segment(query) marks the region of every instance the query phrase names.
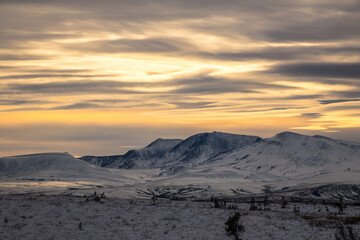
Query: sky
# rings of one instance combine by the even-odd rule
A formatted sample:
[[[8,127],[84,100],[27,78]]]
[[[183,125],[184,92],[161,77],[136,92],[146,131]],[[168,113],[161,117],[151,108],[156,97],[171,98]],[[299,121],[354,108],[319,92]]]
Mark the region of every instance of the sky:
[[[272,0],[220,0],[161,0],[157,1],[141,0],[0,0],[0,156],[42,152],[69,152],[76,156],[121,154],[130,149],[143,147],[158,138],[185,138],[196,133],[216,131],[270,137],[282,131],[290,131],[311,135],[318,134],[330,137],[360,142],[360,0]]]

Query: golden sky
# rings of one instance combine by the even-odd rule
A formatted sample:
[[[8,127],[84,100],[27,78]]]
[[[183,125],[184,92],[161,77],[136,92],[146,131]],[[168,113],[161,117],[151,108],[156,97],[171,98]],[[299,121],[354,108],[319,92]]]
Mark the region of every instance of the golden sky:
[[[138,0],[73,1],[65,0],[0,0],[0,155],[8,155],[49,151],[67,151],[75,155],[93,154],[97,155],[118,154],[130,149],[144,146],[156,138],[184,138],[199,132],[210,131],[220,131],[269,137],[281,131],[292,131],[307,134],[318,134],[360,142],[360,2],[356,0],[333,1],[283,0],[268,1],[262,0],[243,1],[183,0],[152,1]]]

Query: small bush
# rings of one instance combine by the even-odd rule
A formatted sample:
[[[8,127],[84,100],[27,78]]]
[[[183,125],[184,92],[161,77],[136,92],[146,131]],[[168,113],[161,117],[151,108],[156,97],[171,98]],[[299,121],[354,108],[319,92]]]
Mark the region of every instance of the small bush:
[[[225,201],[221,201],[221,202],[217,199],[216,198],[212,198],[212,200],[214,203],[214,208],[226,209],[227,207],[227,202]]]
[[[300,208],[295,205],[293,207],[293,212],[295,213],[299,213],[300,212]]]
[[[226,208],[229,209],[234,210],[238,210],[239,209],[237,205],[233,204],[231,204]]]
[[[234,215],[230,216],[229,217],[227,221],[225,223],[225,230],[227,235],[230,236],[234,237],[235,240],[241,240],[241,238],[239,236],[239,234],[245,231],[245,229],[243,225],[239,223],[240,217],[240,213],[238,212],[237,211]]]
[[[221,206],[218,200],[216,199],[214,199],[214,208],[221,208]]]
[[[287,202],[286,202],[284,197],[282,197],[281,208],[285,208],[287,204]]]
[[[258,208],[255,204],[255,200],[253,197],[251,200],[250,206],[250,210],[253,211],[258,210]]]

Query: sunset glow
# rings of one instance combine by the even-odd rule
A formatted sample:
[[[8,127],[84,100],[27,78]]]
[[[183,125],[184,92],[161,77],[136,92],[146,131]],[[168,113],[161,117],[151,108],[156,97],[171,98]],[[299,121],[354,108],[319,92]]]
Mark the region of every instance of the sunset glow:
[[[354,0],[338,1],[273,1],[271,5],[264,1],[202,1],[127,1],[67,1],[6,1],[0,2],[0,155],[6,155],[48,151],[68,151],[75,155],[93,154],[98,155],[122,153],[132,147],[142,147],[158,137],[169,138],[184,138],[194,133],[206,131],[220,131],[269,137],[281,131],[293,131],[308,134],[318,134],[360,142],[360,3]]]

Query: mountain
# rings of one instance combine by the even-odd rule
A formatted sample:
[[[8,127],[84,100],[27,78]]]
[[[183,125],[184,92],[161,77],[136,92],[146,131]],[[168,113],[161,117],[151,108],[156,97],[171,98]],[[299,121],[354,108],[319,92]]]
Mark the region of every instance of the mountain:
[[[201,168],[209,168],[230,167],[237,170],[238,173],[243,173],[245,178],[262,181],[297,179],[318,176],[332,173],[333,174],[343,172],[360,172],[360,144],[338,140],[316,135],[314,136],[308,136],[287,132],[283,132],[271,138],[262,139],[258,141],[235,150],[227,154],[224,154],[204,163]]]
[[[219,155],[242,147],[261,140],[260,137],[215,132],[210,133],[203,133],[192,136],[184,140],[176,139],[158,139],[143,149],[128,151],[125,155],[105,156],[98,157],[94,156],[85,156],[80,158],[80,159],[95,165],[103,167],[114,168],[139,169],[140,168],[156,168],[174,165],[180,165],[189,164],[194,166],[202,163]]]
[[[188,174],[192,176],[214,176],[235,177],[260,181],[268,181],[297,179],[347,172],[348,174],[360,172],[360,144],[356,143],[333,139],[318,135],[309,136],[288,132],[279,133],[273,137],[264,139],[259,137],[216,132],[196,134],[184,140],[158,139],[143,149],[131,150],[124,155],[115,156],[95,157],[88,156],[80,158],[90,163],[109,168],[144,169],[157,168],[163,169],[161,175]],[[223,173],[219,169],[227,169]]]
[[[288,132],[281,133],[269,138],[214,132],[196,134],[184,140],[178,139],[158,139],[144,148],[130,151],[123,155],[107,156],[85,156],[78,159],[67,153],[44,153],[0,158],[0,181],[2,185],[1,192],[11,188],[13,192],[18,192],[20,188],[26,189],[30,192],[37,189],[50,189],[68,194],[74,191],[93,191],[99,188],[104,188],[110,194],[125,197],[151,196],[155,193],[161,195],[168,196],[172,194],[184,196],[196,196],[205,199],[213,194],[228,196],[242,196],[246,194],[274,194],[291,196],[310,197],[342,198],[350,200],[360,200],[360,143],[350,142],[333,139],[318,135],[309,136]]]
[[[233,194],[273,192],[290,192],[306,196],[314,196],[320,193],[323,196],[344,197],[344,199],[360,199],[356,194],[360,189],[360,143],[337,140],[318,135],[309,136],[288,132],[282,132],[270,138],[265,138],[216,132],[196,134],[182,141],[178,140],[163,147],[157,147],[158,151],[149,151],[153,145],[162,146],[163,142],[153,143],[143,149],[129,151],[124,155],[120,155],[111,163],[104,167],[109,168],[120,168],[149,170],[157,168],[157,173],[149,181],[167,185],[179,186],[190,184],[196,184],[202,186],[209,186],[216,193]],[[108,157],[100,157],[96,160],[103,161]]]
[[[197,134],[188,138],[177,145],[167,154],[165,155],[167,159],[165,161],[166,164],[173,163],[171,164],[183,163],[200,164],[213,158],[220,154],[224,154],[234,150],[254,143],[261,140],[261,137],[232,134],[217,132],[213,132],[211,133],[205,133]]]
[[[6,176],[6,177],[30,175],[34,173],[45,172],[57,172],[62,174],[73,175],[83,174],[91,172],[93,168],[84,162],[77,159],[68,153],[41,153],[37,154],[23,155],[8,157],[0,157],[0,176]]]
[[[85,156],[78,159],[80,159],[97,166],[112,168],[123,168],[127,169],[146,168],[155,167],[158,160],[163,158],[165,154],[182,141],[181,139],[163,139],[159,138],[150,144],[146,147],[142,149],[136,150],[132,150],[128,151],[125,155],[101,156]]]

